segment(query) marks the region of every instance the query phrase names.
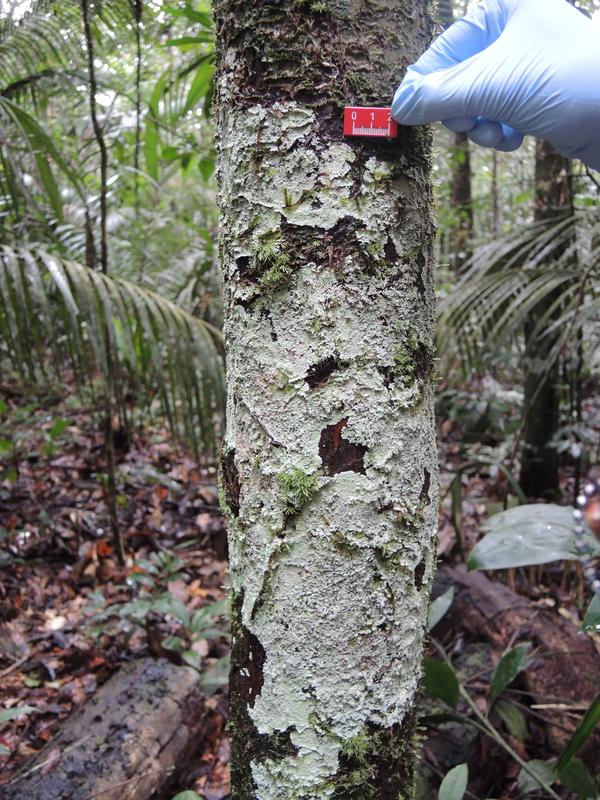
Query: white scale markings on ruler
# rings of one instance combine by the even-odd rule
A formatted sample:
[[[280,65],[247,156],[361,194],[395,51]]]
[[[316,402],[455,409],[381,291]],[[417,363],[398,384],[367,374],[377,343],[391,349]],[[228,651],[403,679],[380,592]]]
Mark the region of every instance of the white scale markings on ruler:
[[[390,136],[390,128],[357,127],[354,123],[352,130],[353,135],[386,136]]]
[[[359,136],[363,135],[370,136],[383,136],[388,137],[390,134],[390,125],[384,128],[382,127],[373,127],[374,117],[374,113],[370,112],[371,123],[371,127],[362,126],[356,127],[357,111],[352,111],[352,134]]]

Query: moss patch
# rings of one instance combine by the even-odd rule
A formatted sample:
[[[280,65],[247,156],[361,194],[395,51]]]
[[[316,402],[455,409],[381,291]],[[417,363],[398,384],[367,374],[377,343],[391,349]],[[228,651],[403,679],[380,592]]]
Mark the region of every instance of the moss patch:
[[[395,380],[407,388],[418,380],[424,382],[428,379],[431,371],[433,352],[433,348],[431,342],[422,339],[414,328],[410,328],[404,334],[403,339],[394,354],[394,364],[392,372]]]
[[[316,475],[309,475],[298,469],[294,469],[289,472],[282,473],[277,477],[284,494],[285,510],[286,515],[289,516],[300,513],[302,509],[312,498],[316,493],[318,489],[318,480]]]
[[[413,709],[401,724],[386,728],[369,722],[358,735],[343,742],[339,757],[339,767],[333,783],[335,789],[332,800],[411,800],[414,795],[414,748],[416,715]]]

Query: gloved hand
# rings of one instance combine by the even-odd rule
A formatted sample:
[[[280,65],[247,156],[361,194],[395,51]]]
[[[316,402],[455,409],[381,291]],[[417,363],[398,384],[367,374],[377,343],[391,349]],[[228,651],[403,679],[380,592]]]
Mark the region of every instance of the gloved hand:
[[[585,16],[564,0],[484,0],[475,9],[451,26],[408,71],[393,100],[392,115],[400,124],[413,126],[441,120],[451,130],[464,131],[475,143],[505,151],[518,149],[525,133],[546,139],[563,155],[579,158],[590,167],[600,170],[600,30]]]

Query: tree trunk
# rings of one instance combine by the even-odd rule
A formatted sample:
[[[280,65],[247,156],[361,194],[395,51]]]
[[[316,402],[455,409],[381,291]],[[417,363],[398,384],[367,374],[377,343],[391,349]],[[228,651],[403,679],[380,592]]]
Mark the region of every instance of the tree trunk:
[[[457,215],[457,223],[453,238],[453,262],[456,267],[459,267],[472,256],[471,250],[474,222],[471,187],[471,165],[469,140],[465,132],[456,132],[454,138],[452,165],[451,206]]]
[[[525,325],[526,355],[526,370],[524,390],[524,416],[520,482],[524,492],[529,497],[556,500],[559,494],[559,459],[558,450],[550,444],[559,427],[559,363],[548,365],[548,358],[559,335],[540,337],[536,330],[539,320],[545,316],[557,299],[556,293],[549,293],[536,306]],[[573,192],[570,160],[558,154],[548,142],[538,141],[536,148],[534,217],[536,221],[552,220],[556,221],[573,214]]]
[[[434,557],[436,521],[436,460],[430,380],[433,321],[433,230],[429,180],[429,133],[424,129],[402,129],[397,141],[342,138],[342,106],[387,104],[405,67],[426,48],[431,31],[425,0],[258,1],[222,0],[214,5],[218,43],[217,91],[222,264],[225,277],[228,386],[228,423],[223,461],[223,502],[230,520],[233,629],[231,697],[232,797],[241,800],[406,798],[411,794],[415,695],[419,683],[422,643]]]

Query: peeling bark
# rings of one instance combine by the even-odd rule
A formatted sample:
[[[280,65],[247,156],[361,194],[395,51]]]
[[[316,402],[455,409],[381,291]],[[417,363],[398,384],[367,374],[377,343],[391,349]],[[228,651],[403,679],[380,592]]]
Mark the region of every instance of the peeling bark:
[[[229,514],[234,630],[231,700],[232,797],[238,800],[321,800],[325,798],[406,798],[411,795],[415,696],[420,676],[421,650],[434,558],[437,479],[430,376],[433,321],[433,232],[429,181],[429,135],[424,129],[403,129],[394,141],[343,139],[341,117],[343,105],[379,105],[389,101],[406,65],[414,61],[427,45],[431,27],[424,0],[296,0],[292,2],[221,0],[214,4],[218,44],[217,95],[222,262],[225,284],[228,397],[226,448],[232,462],[223,472],[225,498],[231,495],[229,473],[237,477],[237,513]]]

